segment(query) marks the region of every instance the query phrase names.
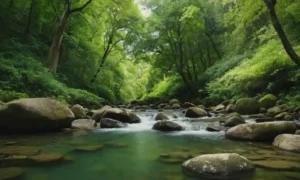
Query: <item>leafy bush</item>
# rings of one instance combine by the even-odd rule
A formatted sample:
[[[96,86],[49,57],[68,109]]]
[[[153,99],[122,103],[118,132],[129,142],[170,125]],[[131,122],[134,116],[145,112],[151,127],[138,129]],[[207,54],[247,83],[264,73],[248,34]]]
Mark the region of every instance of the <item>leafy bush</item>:
[[[104,101],[104,99],[97,96],[84,90],[69,88],[64,84],[55,79],[55,77],[44,68],[43,64],[38,61],[31,56],[28,56],[19,54],[8,60],[7,58],[0,57],[0,84],[1,88],[0,95],[0,100],[7,102],[8,101],[15,99],[27,97],[51,97],[59,100],[66,103],[71,104],[75,104],[77,103],[86,106],[97,106],[101,105]]]
[[[242,59],[240,64],[236,67],[232,69],[227,72],[221,77],[215,80],[208,83],[207,88],[210,97],[214,99],[230,99],[235,97],[239,97],[254,96],[259,93],[264,92],[272,81],[276,81],[269,78],[273,72],[279,69],[292,66],[293,64],[282,47],[282,45],[279,40],[273,39],[264,45],[259,47],[254,55],[250,58],[246,58]],[[295,48],[300,50],[300,45]],[[214,68],[218,69],[217,67]]]

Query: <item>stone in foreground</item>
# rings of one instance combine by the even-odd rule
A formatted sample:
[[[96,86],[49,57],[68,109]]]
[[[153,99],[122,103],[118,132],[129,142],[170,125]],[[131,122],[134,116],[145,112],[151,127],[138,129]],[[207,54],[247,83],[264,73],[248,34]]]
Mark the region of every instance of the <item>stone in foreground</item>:
[[[248,159],[235,153],[225,153],[223,154],[213,154],[201,155],[187,161],[182,164],[182,168],[185,173],[195,176],[199,178],[220,179],[240,179],[241,176],[248,175],[256,170],[254,166]]]
[[[26,99],[21,99],[14,101],[8,103],[3,106],[0,111],[0,132],[7,133],[31,133],[40,132],[57,131],[71,126],[71,123],[74,118],[74,114],[68,107],[61,103],[55,100],[47,98],[28,98]]]
[[[154,124],[152,129],[162,131],[180,131],[184,130],[184,128],[178,124],[174,122],[170,121],[158,121],[158,122]]]
[[[294,134],[296,130],[296,124],[293,122],[279,121],[277,122],[267,122],[263,123],[245,124],[239,125],[229,129],[226,133],[226,137],[230,139],[241,140],[264,141],[273,141],[276,136],[280,134],[286,134],[284,133],[290,134],[288,133]]]
[[[276,137],[273,143],[273,145],[279,148],[284,150],[296,152],[300,152],[300,135],[285,134],[281,134]]]

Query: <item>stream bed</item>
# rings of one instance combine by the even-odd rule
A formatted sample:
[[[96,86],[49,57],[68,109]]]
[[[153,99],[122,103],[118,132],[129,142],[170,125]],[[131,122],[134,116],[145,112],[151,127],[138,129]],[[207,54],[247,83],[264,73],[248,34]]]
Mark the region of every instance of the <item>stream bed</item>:
[[[180,118],[174,119],[177,123],[185,127],[185,131],[168,133],[155,131],[151,129],[155,122],[153,118],[158,111],[138,112],[142,120],[141,124],[132,124],[125,128],[121,129],[113,129],[105,130],[101,129],[89,131],[64,132],[40,135],[0,137],[0,142],[14,142],[19,146],[32,146],[40,148],[42,153],[60,153],[72,159],[72,162],[61,164],[42,166],[33,166],[23,167],[26,172],[23,178],[25,180],[90,180],[98,179],[111,180],[151,180],[155,179],[162,180],[193,180],[194,178],[184,174],[181,169],[181,163],[192,157],[203,154],[220,153],[237,153],[244,156],[253,161],[273,161],[272,168],[261,166],[257,166],[255,174],[248,179],[261,180],[273,180],[300,179],[300,154],[292,153],[279,150],[275,148],[269,143],[259,143],[232,141],[225,139],[224,132],[209,132],[205,130],[206,126],[212,124],[219,122],[207,119],[189,119],[181,117],[180,111],[174,111]],[[73,150],[78,147],[104,145],[100,150],[89,152],[77,152]],[[250,124],[253,120],[247,120]],[[4,146],[0,144],[0,148]]]

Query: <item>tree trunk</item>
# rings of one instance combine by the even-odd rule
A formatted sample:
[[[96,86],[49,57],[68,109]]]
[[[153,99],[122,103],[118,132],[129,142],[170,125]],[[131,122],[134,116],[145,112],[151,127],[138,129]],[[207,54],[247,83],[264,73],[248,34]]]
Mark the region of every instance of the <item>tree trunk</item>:
[[[281,24],[280,23],[275,10],[276,2],[276,0],[264,0],[268,8],[271,19],[273,26],[277,33],[280,38],[285,50],[291,59],[299,66],[300,66],[300,58],[296,53],[288,39],[285,33]]]
[[[29,11],[27,23],[26,27],[25,32],[26,35],[30,34],[30,30],[32,19],[33,10],[35,2],[35,0],[31,0],[30,10]]]
[[[222,57],[214,41],[212,37],[209,33],[205,33],[206,35],[209,39],[211,43],[213,48],[219,59],[223,58]]]
[[[63,38],[65,28],[68,22],[68,19],[71,14],[76,12],[81,11],[90,3],[92,2],[92,0],[88,0],[83,6],[77,8],[71,9],[72,0],[66,0],[65,10],[64,11],[61,17],[58,29],[54,38],[49,52],[48,59],[46,64],[49,70],[49,72],[56,73],[58,64],[60,49]]]
[[[66,5],[65,9],[61,17],[61,18],[58,29],[55,36],[51,46],[48,58],[47,65],[48,68],[50,72],[55,73],[56,73],[57,69],[58,62],[59,58],[59,52],[61,45],[65,28],[68,22],[69,12],[68,14],[69,5]]]

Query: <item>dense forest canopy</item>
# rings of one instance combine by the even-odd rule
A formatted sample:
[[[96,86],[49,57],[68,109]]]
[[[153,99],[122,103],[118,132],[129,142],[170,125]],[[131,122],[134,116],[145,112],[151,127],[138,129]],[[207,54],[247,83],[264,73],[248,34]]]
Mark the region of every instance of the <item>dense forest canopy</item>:
[[[271,93],[296,104],[300,99],[300,71],[298,66],[300,62],[300,1],[296,0],[174,0],[101,0],[2,0],[0,6],[0,60],[0,100],[7,101],[22,97],[52,97],[70,104],[78,103],[93,106],[108,103],[126,103],[136,99],[157,103],[175,97],[184,100],[200,101],[205,104],[215,104],[228,99],[236,99],[249,96],[253,97]]]

